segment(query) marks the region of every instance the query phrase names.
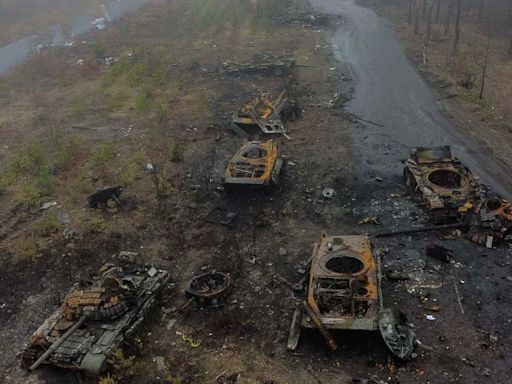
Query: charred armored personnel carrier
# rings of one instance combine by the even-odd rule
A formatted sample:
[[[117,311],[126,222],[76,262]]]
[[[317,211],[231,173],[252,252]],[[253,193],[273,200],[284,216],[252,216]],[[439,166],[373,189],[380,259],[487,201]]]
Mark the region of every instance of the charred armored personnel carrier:
[[[225,172],[224,182],[225,186],[268,186],[278,183],[278,178],[282,165],[282,160],[279,156],[279,147],[272,139],[265,141],[255,141],[245,142],[235,154],[229,163]]]
[[[159,294],[169,285],[170,277],[168,272],[149,267],[132,265],[118,266],[106,263],[90,281],[76,284],[66,296],[61,307],[47,319],[32,336],[29,344],[21,354],[22,367],[33,370],[42,364],[49,364],[65,368],[80,370],[93,375],[99,375],[108,368],[108,357],[119,347],[123,340],[131,335],[143,321],[147,313],[154,305]]]
[[[283,91],[274,101],[266,94],[262,94],[252,99],[247,101],[239,108],[235,111],[232,117],[232,123],[242,128],[258,127],[265,134],[281,134],[287,138],[289,138],[283,121],[292,121],[299,117],[300,111],[294,100],[290,98],[287,91]]]
[[[412,149],[409,158],[405,163],[404,177],[407,190],[418,203],[423,204],[434,222],[439,223],[453,222],[461,219],[462,215],[460,209],[466,202],[478,199],[481,187],[476,178],[467,167],[456,158],[452,156],[449,145],[441,147],[427,148],[421,147]]]
[[[301,328],[311,328],[318,329],[332,351],[338,347],[329,330],[379,331],[391,352],[401,359],[409,359],[414,347],[414,335],[403,314],[388,308],[384,308],[381,287],[380,259],[372,254],[369,239],[365,236],[332,236],[322,233],[320,240],[314,247],[305,295],[300,299],[300,304],[294,313],[287,348],[291,350],[297,349]],[[295,287],[296,292],[303,287]]]
[[[427,148],[425,147],[412,148],[409,159],[405,162],[404,177],[407,190],[417,203],[424,206],[433,222],[437,224],[464,223],[468,231],[468,235],[472,241],[490,246],[494,239],[509,240],[512,229],[512,204],[494,193],[485,185],[479,182],[477,177],[461,162],[453,156],[449,146]]]

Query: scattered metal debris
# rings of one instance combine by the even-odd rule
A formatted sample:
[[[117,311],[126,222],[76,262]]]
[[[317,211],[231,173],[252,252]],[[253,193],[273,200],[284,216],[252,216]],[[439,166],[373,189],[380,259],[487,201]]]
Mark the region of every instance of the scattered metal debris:
[[[214,207],[208,214],[205,219],[206,222],[217,224],[227,225],[231,224],[234,219],[238,216],[238,212],[229,210],[229,209],[218,207]]]
[[[238,75],[244,73],[271,73],[279,76],[286,73],[295,66],[295,60],[292,58],[279,56],[269,53],[260,52],[256,54],[250,62],[242,63],[238,63],[234,61],[227,61],[223,63],[220,69],[220,72],[232,75]]]
[[[363,219],[358,222],[359,225],[370,224],[379,225],[381,224],[380,219],[378,216],[370,216],[372,217],[367,217]]]
[[[225,186],[238,186],[242,185],[247,186],[267,186],[278,183],[279,174],[282,167],[282,160],[280,157],[280,151],[278,145],[271,139],[266,141],[256,141],[244,142],[228,164],[225,174],[224,182]]]
[[[300,115],[300,111],[295,102],[289,96],[287,91],[283,91],[275,101],[271,100],[268,95],[264,94],[246,102],[233,114],[232,121],[236,126],[243,127],[258,126],[264,134],[281,134],[288,138],[286,130],[282,120],[291,120],[295,119]]]
[[[301,301],[302,306],[295,311],[290,331],[287,347],[292,351],[297,347],[301,328],[318,328],[326,340],[331,350],[336,349],[336,344],[327,330],[332,329],[365,330],[369,331],[380,330],[385,342],[393,353],[401,359],[409,358],[414,346],[414,335],[403,314],[398,315],[390,309],[384,309],[381,288],[380,259],[378,255],[374,259],[367,236],[329,236],[323,232],[319,243],[314,246],[306,299]]]
[[[336,195],[336,191],[332,188],[324,188],[322,191],[322,196],[327,199],[331,199]]]
[[[189,281],[185,290],[186,296],[190,299],[202,305],[211,305],[215,306],[229,291],[232,284],[232,280],[229,274],[221,272],[213,271],[214,272],[209,272],[196,276]]]
[[[58,205],[59,204],[55,201],[51,201],[51,202],[44,203],[40,208],[40,210],[46,210],[50,208]]]
[[[436,244],[429,244],[426,248],[426,252],[427,256],[430,256],[437,259],[445,262],[449,262],[453,260],[453,250],[444,247]]]
[[[108,358],[113,351],[120,346],[124,339],[129,336],[142,321],[155,302],[155,298],[167,287],[171,277],[167,271],[158,270],[154,277],[149,276],[147,267],[139,266],[118,266],[106,263],[90,281],[77,283],[65,298],[61,307],[45,321],[33,335],[28,346],[21,354],[21,362],[24,368],[33,370],[43,363],[71,369],[79,369],[96,376],[108,369]]]
[[[115,201],[116,203],[120,203],[119,198],[123,190],[122,186],[112,187],[103,189],[98,191],[87,198],[89,206],[92,208],[100,208],[105,207],[108,201],[111,200]]]

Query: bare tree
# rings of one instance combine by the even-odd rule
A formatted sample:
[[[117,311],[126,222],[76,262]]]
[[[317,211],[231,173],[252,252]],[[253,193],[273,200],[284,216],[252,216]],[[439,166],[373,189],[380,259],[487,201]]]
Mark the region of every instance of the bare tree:
[[[428,8],[427,9],[427,29],[426,27],[427,42],[429,42],[432,38],[432,30],[433,16],[434,4],[433,0],[426,0]]]
[[[485,82],[487,71],[489,59],[489,55],[491,42],[491,35],[490,28],[489,30],[486,47],[484,63],[482,67],[481,87],[480,88],[479,98],[482,99],[483,97]]]
[[[451,20],[453,16],[454,5],[454,1],[456,0],[449,0],[448,7],[445,20],[444,27],[444,36],[447,36],[449,32]]]
[[[442,0],[437,0],[436,3],[435,21],[436,24],[438,24],[440,19],[441,3]]]
[[[461,20],[462,4],[462,0],[458,0],[457,5],[457,9],[455,23],[455,35],[453,44],[452,49],[452,69],[455,62],[455,59],[457,52],[460,39],[460,28]]]
[[[415,3],[415,13],[414,28],[414,32],[416,36],[419,32],[420,18],[421,7],[420,6],[420,0],[416,0]]]

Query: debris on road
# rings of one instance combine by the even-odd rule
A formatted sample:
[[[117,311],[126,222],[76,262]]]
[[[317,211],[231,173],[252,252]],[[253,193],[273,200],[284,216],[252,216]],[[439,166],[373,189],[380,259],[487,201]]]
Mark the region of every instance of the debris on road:
[[[370,216],[372,217],[367,217],[359,221],[358,224],[361,225],[370,224],[379,225],[381,224],[380,219],[379,217],[375,216]]]
[[[428,244],[426,248],[426,255],[435,258],[444,262],[451,262],[453,259],[453,250],[444,247],[436,244]]]
[[[332,188],[324,188],[322,191],[322,196],[327,199],[331,199],[336,195],[336,191]]]
[[[229,162],[225,172],[224,186],[268,186],[278,184],[279,176],[283,162],[280,156],[280,151],[278,145],[271,139],[266,141],[254,141],[244,142],[240,148]]]
[[[238,216],[238,212],[227,209],[228,208],[215,207],[206,215],[205,221],[210,223],[217,224],[226,225],[230,225],[234,219]]]

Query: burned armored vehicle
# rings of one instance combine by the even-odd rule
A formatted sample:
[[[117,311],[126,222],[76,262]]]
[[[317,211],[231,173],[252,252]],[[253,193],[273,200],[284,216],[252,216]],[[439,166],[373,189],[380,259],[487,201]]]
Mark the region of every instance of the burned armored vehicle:
[[[409,158],[405,163],[404,176],[407,191],[413,198],[417,202],[425,207],[434,223],[438,224],[463,223],[470,239],[476,242],[489,245],[496,239],[504,240],[509,238],[512,230],[512,204],[491,191],[489,187],[479,182],[477,177],[462,163],[452,155],[450,146],[432,147],[433,148],[421,147],[412,149]]]
[[[274,101],[267,94],[262,94],[244,103],[232,116],[232,122],[241,128],[259,127],[262,132],[266,134],[281,134],[288,138],[286,129],[283,123],[286,120],[293,120],[297,118],[300,112],[296,105],[294,100],[290,98],[287,92],[283,91]]]
[[[440,224],[458,221],[462,218],[461,208],[466,203],[479,199],[480,185],[476,178],[467,167],[462,164],[457,158],[453,157],[449,146],[429,148],[421,147],[412,149],[409,158],[405,163],[404,177],[407,190],[416,201],[425,206],[434,222]]]
[[[271,140],[265,141],[254,141],[244,142],[229,163],[225,172],[224,184],[228,187],[237,186],[269,186],[278,183],[278,179],[282,166],[282,161],[277,143]]]
[[[66,296],[61,307],[44,322],[31,337],[29,344],[20,354],[22,366],[32,371],[42,364],[49,364],[70,369],[80,370],[93,375],[99,375],[108,368],[108,359],[115,350],[120,347],[122,342],[134,332],[144,319],[148,311],[154,306],[158,296],[169,285],[170,277],[168,272],[149,267],[131,265],[119,266],[106,263],[90,281],[77,283]]]
[[[319,330],[332,350],[336,349],[336,343],[329,330],[343,330],[380,331],[386,344],[395,355],[402,359],[408,359],[414,348],[414,335],[403,314],[384,308],[381,290],[380,260],[372,254],[369,239],[365,236],[332,236],[322,233],[319,243],[315,244],[312,257],[306,292],[294,314],[287,346],[289,350],[294,350],[298,345],[301,328],[314,328]]]

